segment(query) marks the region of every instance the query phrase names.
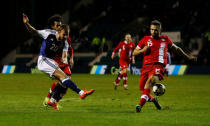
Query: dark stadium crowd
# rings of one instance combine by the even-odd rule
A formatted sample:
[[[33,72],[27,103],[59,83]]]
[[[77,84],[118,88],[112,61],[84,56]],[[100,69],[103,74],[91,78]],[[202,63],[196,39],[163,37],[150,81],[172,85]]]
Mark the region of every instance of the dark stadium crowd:
[[[151,20],[156,19],[161,21],[163,27],[163,31],[181,31],[181,42],[177,43],[181,47],[199,58],[198,63],[206,65],[210,63],[209,53],[210,45],[210,35],[209,18],[206,14],[210,12],[209,7],[210,2],[202,0],[193,2],[178,0],[140,0],[142,1],[136,0],[131,1],[125,0],[120,0],[116,1],[112,0],[71,0],[73,1],[64,0],[63,3],[58,5],[57,2],[43,3],[33,0],[35,1],[26,2],[25,6],[33,7],[32,11],[21,9],[21,5],[16,4],[16,11],[20,11],[20,13],[15,15],[20,19],[21,11],[25,11],[32,20],[31,23],[38,29],[43,29],[46,25],[47,18],[56,13],[58,13],[62,15],[67,12],[67,23],[70,24],[71,31],[70,36],[72,37],[73,47],[76,52],[92,52],[90,51],[103,52],[109,51],[122,40],[125,33],[131,33],[134,38],[134,42],[137,44],[140,39],[145,35],[149,35],[149,29],[148,27]],[[33,38],[32,40],[28,41],[32,36],[26,33],[24,27],[21,25],[16,28],[23,32],[16,33],[19,38],[17,38],[18,42],[17,46],[19,47],[17,53],[38,53],[41,40],[37,45],[37,38]],[[54,8],[45,12],[42,11],[47,5],[52,6],[56,6],[56,9]],[[184,62],[178,59],[180,57],[173,57],[173,53],[171,57],[175,59],[180,63]],[[95,47],[100,48],[96,51]]]

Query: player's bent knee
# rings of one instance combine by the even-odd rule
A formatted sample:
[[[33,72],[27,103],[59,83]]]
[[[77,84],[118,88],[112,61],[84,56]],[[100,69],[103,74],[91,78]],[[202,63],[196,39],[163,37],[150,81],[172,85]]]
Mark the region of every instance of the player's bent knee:
[[[151,80],[152,85],[153,84],[157,82],[158,80],[159,82],[159,77],[157,76],[151,76],[150,80],[151,78],[150,82]]]
[[[156,77],[158,76],[153,76],[153,75],[149,77],[149,80],[151,84],[156,83],[157,79]]]
[[[56,69],[53,75],[59,79],[59,80],[63,80],[63,79],[68,77],[66,74],[59,69]]]

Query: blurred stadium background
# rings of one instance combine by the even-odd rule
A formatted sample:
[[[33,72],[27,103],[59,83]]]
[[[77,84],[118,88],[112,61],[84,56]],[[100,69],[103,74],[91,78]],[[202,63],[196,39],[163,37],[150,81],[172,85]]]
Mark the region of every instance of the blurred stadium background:
[[[8,36],[8,40],[5,44],[5,46],[1,46],[0,61],[0,71],[3,73],[25,73],[38,72],[36,69],[36,60],[32,60],[38,55],[41,43],[41,39],[33,36],[26,29],[22,21],[22,13],[26,13],[29,18],[31,25],[38,29],[44,29],[47,24],[47,19],[54,14],[58,14],[62,15],[64,22],[70,25],[71,31],[70,35],[73,43],[75,65],[71,72],[76,73],[90,73],[90,71],[94,74],[112,73],[116,70],[112,67],[118,68],[118,59],[111,60],[110,57],[112,49],[123,39],[125,33],[132,33],[133,41],[137,44],[142,37],[149,34],[149,24],[151,20],[156,19],[160,20],[162,22],[164,34],[168,34],[178,46],[190,54],[198,57],[198,63],[193,63],[185,61],[177,55],[172,54],[172,61],[173,67],[170,74],[210,74],[210,57],[209,53],[210,45],[210,20],[208,14],[210,11],[209,4],[210,2],[205,0],[193,1],[193,2],[178,0],[135,0],[131,1],[125,0],[63,0],[57,1],[53,0],[49,1],[31,0],[25,0],[19,1],[15,0],[10,2],[9,5]],[[139,74],[139,69],[141,66],[141,57],[136,57],[136,63],[131,70],[132,73]],[[184,65],[189,64],[187,67],[179,65]],[[103,65],[101,66],[93,66],[94,65]]]

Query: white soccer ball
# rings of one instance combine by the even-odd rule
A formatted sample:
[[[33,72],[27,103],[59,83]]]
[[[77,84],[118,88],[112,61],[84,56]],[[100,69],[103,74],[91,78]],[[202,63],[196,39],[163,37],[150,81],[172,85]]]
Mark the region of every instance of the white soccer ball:
[[[165,86],[164,85],[160,83],[155,83],[157,84],[154,84],[153,88],[153,92],[156,96],[160,96],[164,94],[166,90]]]

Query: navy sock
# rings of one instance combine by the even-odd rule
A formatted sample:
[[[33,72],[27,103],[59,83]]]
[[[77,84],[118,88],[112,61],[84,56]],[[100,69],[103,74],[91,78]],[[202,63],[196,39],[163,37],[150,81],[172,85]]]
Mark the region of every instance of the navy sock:
[[[77,93],[78,93],[82,90],[80,89],[79,89],[75,83],[71,80],[68,78],[66,78],[62,80],[62,84],[66,87],[71,89]]]
[[[54,89],[53,92],[54,92],[52,96],[55,100],[56,98],[57,103],[61,98],[62,100],[62,97],[66,94],[67,88],[66,88],[62,86],[61,87],[61,83],[59,84],[57,84]]]
[[[60,88],[59,84],[57,84],[54,89],[53,92],[54,92],[52,96],[56,101],[59,97],[60,95]]]

